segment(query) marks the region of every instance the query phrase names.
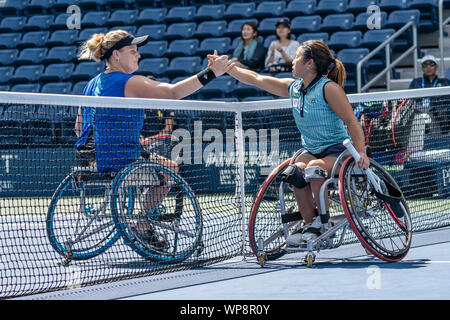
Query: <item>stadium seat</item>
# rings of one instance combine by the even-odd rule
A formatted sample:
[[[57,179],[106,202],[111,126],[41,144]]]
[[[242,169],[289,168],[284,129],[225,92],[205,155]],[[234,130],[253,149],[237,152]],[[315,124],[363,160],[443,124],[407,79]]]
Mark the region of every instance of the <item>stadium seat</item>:
[[[91,38],[92,35],[98,33],[107,33],[109,29],[105,28],[87,28],[89,29],[84,29],[80,30],[80,32],[78,36],[78,41],[85,41]]]
[[[74,5],[78,5],[80,2],[80,0],[54,0],[54,2],[52,6],[52,9],[56,12],[66,12],[69,6]]]
[[[67,94],[71,93],[72,84],[69,82],[51,82],[43,85],[41,89],[41,93],[45,93],[62,94]]]
[[[149,41],[146,45],[139,48],[138,50],[142,58],[160,57],[164,56],[167,51],[168,47],[168,42],[164,40],[159,40],[161,41]]]
[[[365,32],[361,43],[361,46],[371,49],[375,48],[385,41],[396,32],[395,31],[394,29],[375,29],[373,30],[369,30]]]
[[[136,1],[134,0],[105,0],[105,6],[107,6],[109,8],[120,8],[129,9],[134,5]]]
[[[225,12],[225,8],[226,10],[225,4],[216,4],[214,5],[203,5],[199,7],[194,17],[195,21],[219,20],[223,19]]]
[[[0,85],[0,91],[2,91],[6,92],[10,91],[10,86],[8,85]],[[1,119],[2,108],[4,107],[1,107],[0,110],[0,117]]]
[[[260,96],[265,92],[261,89],[257,87],[243,83],[244,82],[237,82],[237,83],[234,89],[234,93],[236,94],[237,98],[241,100],[242,99],[246,97],[253,96]]]
[[[355,17],[355,21],[353,25],[353,29],[355,30],[359,30],[364,31],[368,30],[369,28],[374,29],[380,28],[381,29],[385,27],[388,15],[387,16],[387,12],[381,11],[380,10],[379,21],[376,20],[378,16],[374,16],[374,14],[369,12],[370,13],[364,12],[360,13]]]
[[[409,7],[411,9],[418,9],[421,13],[419,21],[419,31],[424,32],[432,32],[437,30],[439,26],[438,0],[410,0]]]
[[[224,36],[223,35],[226,30],[227,26],[227,22],[224,20],[219,20],[217,21],[204,21],[199,23],[195,32],[193,36],[197,38],[218,37]]]
[[[78,30],[74,29],[70,30],[57,30],[53,31],[49,39],[46,44],[47,47],[59,46],[70,45],[74,44],[77,40],[78,36]]]
[[[136,20],[137,25],[150,24],[159,24],[163,22],[165,17],[167,14],[167,8],[146,8],[141,11],[140,12]]]
[[[48,49],[46,48],[26,48],[22,50],[17,58],[14,62],[14,64],[19,65],[34,64],[38,64],[42,62],[46,56],[47,54]]]
[[[341,30],[349,30],[352,28],[354,20],[354,15],[351,13],[344,13],[342,14],[330,14],[324,17],[321,25],[320,30],[326,32],[333,32]]]
[[[349,12],[354,14],[358,14],[363,12],[367,12],[367,9],[372,5],[378,5],[379,0],[350,0],[348,5],[346,8],[346,12]]]
[[[53,5],[55,1],[53,0],[30,0],[30,1],[25,10],[28,14],[31,13],[37,13],[42,14],[48,11]]]
[[[410,21],[414,21],[418,26],[419,22],[420,16],[420,11],[416,9],[411,9],[413,10],[398,10],[394,11],[389,14],[388,19],[386,25],[387,28],[391,28],[398,29],[402,27],[407,23]]]
[[[21,37],[21,33],[2,33],[0,39],[0,49],[16,49]]]
[[[295,17],[291,22],[291,32],[295,34],[308,33],[315,32],[319,32],[322,19],[319,15],[313,15],[311,16],[303,16]]]
[[[21,32],[26,22],[26,17],[5,17],[1,20],[0,25],[0,32],[4,33],[9,32]]]
[[[64,13],[57,14],[50,26],[49,29],[53,30],[58,29],[65,29],[65,31],[68,27],[68,22],[72,14],[64,12]]]
[[[104,63],[102,62],[88,61],[84,61],[79,63],[78,64],[75,68],[74,71],[71,76],[71,80],[75,82],[80,81],[85,81],[89,80],[94,77],[98,74],[104,71],[105,67]]]
[[[285,8],[286,8],[286,2],[284,1],[264,1],[260,3],[259,3],[256,8],[253,14],[254,17],[258,19],[266,18],[271,17],[275,17],[282,16]]]
[[[19,17],[19,12],[27,7],[28,3],[28,0],[4,0],[1,6],[0,7],[0,14],[3,13],[4,15],[15,14]]]
[[[166,40],[171,40],[183,38],[192,38],[196,29],[196,25],[197,26],[195,22],[188,22],[184,23],[174,23],[168,26],[164,36]]]
[[[272,17],[270,18],[264,18],[260,23],[258,27],[258,33],[263,36],[265,36],[275,34],[276,28],[276,23],[283,17]]]
[[[360,46],[362,38],[362,32],[360,31],[338,31],[331,34],[331,35],[329,40],[327,44],[331,49],[336,50],[340,50],[346,48],[356,48]]]
[[[396,10],[400,10],[407,9],[410,0],[380,0],[378,4],[378,5],[382,11],[385,11],[390,12]]]
[[[40,84],[36,83],[31,83],[29,84],[20,84],[14,85],[11,89],[11,91],[16,92],[22,92],[39,93],[40,91]]]
[[[82,95],[85,88],[88,82],[89,81],[79,81],[73,85],[71,94],[76,95]]]
[[[224,15],[224,18],[228,20],[253,18],[253,14],[255,10],[256,6],[254,2],[250,2],[248,3],[232,3],[228,6]]]
[[[122,30],[127,32],[132,35],[135,35],[136,33],[137,27],[135,26],[129,26],[121,25],[123,26],[118,26],[112,27],[109,29],[110,31],[115,30]]]
[[[197,39],[179,39],[171,42],[165,55],[166,56],[170,58],[178,56],[191,56],[195,55],[199,45],[199,40]]]
[[[78,5],[80,6],[82,10],[86,12],[89,11],[100,11],[102,7],[104,7],[106,4],[106,0],[77,0],[79,1]]]
[[[3,49],[5,50],[0,50],[0,65],[3,66],[8,66],[13,64],[19,53],[19,50],[15,49]]]
[[[330,14],[339,13],[343,13],[346,11],[347,5],[347,0],[318,0],[317,6],[316,7],[314,13],[323,16]]]
[[[39,77],[39,81],[44,82],[54,82],[63,81],[69,79],[72,74],[74,68],[74,64],[70,63],[53,63],[55,64],[51,64],[46,67],[44,73]]]
[[[192,21],[194,18],[196,12],[196,8],[193,6],[185,6],[181,7],[174,7],[170,8],[166,16],[164,21],[167,23],[184,22]]]
[[[209,38],[205,39],[201,42],[196,54],[202,56],[204,56],[211,53],[212,54],[214,50],[217,50],[219,55],[225,54],[229,52],[231,44],[231,39],[227,37],[221,37],[219,38]]]
[[[164,36],[166,31],[166,25],[164,24],[156,24],[152,25],[142,25],[142,26],[138,28],[136,35],[137,36],[149,35],[152,40],[159,40],[163,39]]]
[[[75,46],[57,46],[59,47],[54,47],[49,50],[47,55],[48,56],[44,58],[42,62],[45,64],[64,63],[69,62],[73,62],[77,57],[77,52],[78,48]]]
[[[18,48],[33,47],[41,47],[45,46],[50,34],[48,31],[32,31],[25,33],[22,38],[17,45]]]
[[[337,59],[339,59],[344,65],[346,69],[347,73],[347,80],[345,84],[344,88],[348,93],[352,93],[356,92],[357,88],[356,83],[356,67],[359,61],[369,54],[369,49],[365,48],[351,48],[345,49],[339,51],[337,55]],[[367,65],[365,64],[361,70],[362,80],[363,85],[367,80]]]
[[[160,76],[164,75],[166,70],[169,63],[169,59],[167,58],[146,58],[148,59],[143,59],[139,61],[139,70],[134,73],[136,74],[147,75]]]
[[[316,0],[293,0],[288,2],[287,6],[284,11],[282,15],[292,18],[299,16],[306,15],[310,15],[314,14],[314,12],[316,5]]]
[[[208,97],[223,97],[227,95],[232,93],[234,89],[236,84],[236,80],[230,76],[226,75],[217,78],[210,82],[199,90],[199,94],[203,97],[207,98]]]
[[[120,10],[113,11],[110,16],[106,22],[107,26],[117,26],[134,25],[138,16],[138,10],[122,10],[118,9]]]
[[[90,11],[82,15],[81,23],[81,27],[84,28],[93,28],[106,26],[109,16],[109,12],[107,11],[101,11],[97,12],[93,11]]]
[[[195,74],[201,70],[201,58],[198,56],[194,56],[192,57],[176,57],[172,59],[169,66],[166,71],[167,76],[172,77]]]
[[[232,21],[231,21],[228,23],[226,31],[224,32],[224,36],[232,37],[236,37],[241,35],[241,30],[243,23],[248,22],[253,22],[257,24],[258,24],[258,20],[256,19],[237,19]]]
[[[0,67],[0,84],[7,84],[10,79],[12,76],[14,71],[14,67],[8,66],[4,66],[6,67]]]
[[[53,21],[53,16],[51,15],[34,15],[29,17],[23,28],[24,31],[43,30],[48,30]]]
[[[310,40],[320,40],[326,43],[328,42],[329,38],[329,34],[326,32],[317,32],[315,33],[302,33],[302,34],[298,36],[297,41],[300,43]]]
[[[23,65],[25,66],[20,66],[15,69],[14,73],[10,78],[10,80],[11,84],[26,83],[37,82],[39,79],[44,70],[44,66],[42,65]]]

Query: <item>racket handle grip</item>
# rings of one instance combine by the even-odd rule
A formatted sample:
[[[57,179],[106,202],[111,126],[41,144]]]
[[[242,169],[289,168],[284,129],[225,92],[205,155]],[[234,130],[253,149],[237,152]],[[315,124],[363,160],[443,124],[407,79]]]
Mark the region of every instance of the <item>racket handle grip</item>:
[[[343,144],[347,149],[355,160],[357,162],[359,162],[360,158],[360,156],[359,154],[354,147],[350,139],[345,139],[343,142]]]

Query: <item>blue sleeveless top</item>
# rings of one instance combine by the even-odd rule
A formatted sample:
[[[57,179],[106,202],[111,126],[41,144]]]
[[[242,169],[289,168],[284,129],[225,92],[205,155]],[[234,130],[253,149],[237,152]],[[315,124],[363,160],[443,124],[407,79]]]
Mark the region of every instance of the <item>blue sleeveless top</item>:
[[[309,85],[306,89],[302,87],[303,79],[297,79],[290,84],[289,89],[294,119],[298,128],[301,133],[302,144],[310,153],[317,154],[334,144],[342,143],[345,139],[350,138],[343,121],[339,117],[329,106],[324,95],[324,87],[327,82],[333,81],[324,76],[318,75]]]
[[[82,113],[83,125],[81,134],[76,144],[76,149],[86,144],[88,137],[92,132],[94,138],[95,150],[98,170],[101,174],[107,172],[117,172],[130,163],[138,159],[141,153],[140,134],[143,124],[145,110],[141,109],[109,108],[102,108],[82,107]],[[123,97],[126,83],[134,75],[120,72],[112,72],[110,73],[102,73],[90,80],[84,90],[83,95],[92,96],[100,96]]]

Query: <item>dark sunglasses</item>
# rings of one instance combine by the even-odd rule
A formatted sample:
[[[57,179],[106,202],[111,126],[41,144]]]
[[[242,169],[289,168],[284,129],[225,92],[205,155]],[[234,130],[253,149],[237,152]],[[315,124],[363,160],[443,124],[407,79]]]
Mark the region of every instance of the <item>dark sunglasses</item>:
[[[435,62],[431,62],[427,63],[423,62],[425,63],[422,63],[422,67],[432,66],[432,67],[436,66],[436,63]]]

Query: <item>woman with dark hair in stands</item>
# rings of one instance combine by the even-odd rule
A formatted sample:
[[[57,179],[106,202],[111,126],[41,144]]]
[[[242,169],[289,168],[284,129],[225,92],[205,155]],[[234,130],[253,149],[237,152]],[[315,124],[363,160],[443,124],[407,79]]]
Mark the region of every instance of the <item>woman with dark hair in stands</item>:
[[[228,71],[233,64],[226,55],[219,57],[204,70],[197,74],[174,84],[159,82],[140,75],[132,75],[138,68],[139,54],[138,47],[145,45],[149,40],[149,36],[134,37],[123,30],[116,30],[103,34],[95,34],[88,40],[82,44],[79,60],[87,60],[104,61],[107,69],[89,81],[84,90],[83,95],[94,96],[127,97],[165,99],[180,99],[191,94],[199,89],[210,81]],[[75,129],[78,139],[76,144],[77,154],[77,165],[82,166],[95,165],[101,175],[118,172],[123,168],[141,157],[142,147],[140,141],[140,135],[143,125],[145,110],[140,109],[79,107]],[[149,223],[136,225],[136,234],[154,246],[165,247],[167,243],[155,235]],[[153,209],[156,204],[162,200],[168,191],[168,187],[160,187],[159,192],[153,190],[146,195],[146,211]],[[176,163],[169,159],[153,154],[149,157],[157,161],[177,172]]]
[[[256,23],[250,21],[242,24],[241,30],[241,40],[238,45],[235,49],[233,53],[233,58],[231,59],[237,66],[257,71],[264,69],[264,62],[266,51],[263,45],[258,40],[258,31]]]
[[[296,163],[286,169],[284,173],[284,180],[292,185],[299,209],[304,220],[305,225],[301,231],[288,237],[287,246],[299,246],[302,242],[316,238],[320,233],[322,222],[317,212],[321,212],[319,197],[319,192],[326,176],[330,174],[333,166],[337,158],[345,149],[342,143],[346,138],[351,138],[356,149],[361,157],[359,164],[360,168],[367,169],[370,163],[365,151],[364,136],[362,128],[354,114],[351,106],[343,89],[346,73],[342,62],[334,58],[328,47],[324,42],[316,40],[302,42],[292,63],[293,78],[280,78],[259,75],[258,73],[237,67],[227,72],[238,80],[250,85],[256,86],[274,95],[285,97],[290,97],[294,119],[301,134],[302,145],[306,150],[296,159]],[[329,210],[327,202],[325,210]],[[208,59],[215,59],[213,55]]]

